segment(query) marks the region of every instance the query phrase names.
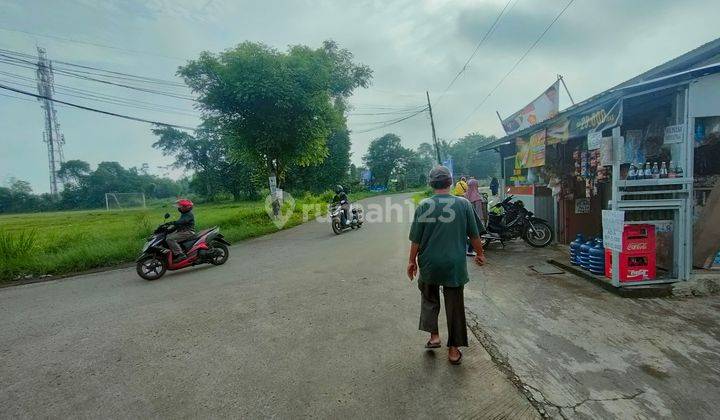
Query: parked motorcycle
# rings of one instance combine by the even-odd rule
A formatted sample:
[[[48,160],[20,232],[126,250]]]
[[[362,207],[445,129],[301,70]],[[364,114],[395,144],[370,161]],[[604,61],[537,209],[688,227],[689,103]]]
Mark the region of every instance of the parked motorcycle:
[[[527,244],[533,247],[545,247],[552,243],[553,239],[553,232],[549,223],[545,220],[540,218],[534,217],[533,213],[526,209],[523,202],[519,200],[512,202],[514,195],[509,195],[502,202],[492,205],[489,214],[489,220],[486,233],[481,236],[485,248],[493,242],[500,242],[503,246],[506,241],[522,238]]]
[[[363,225],[363,219],[362,210],[351,206],[349,213],[350,213],[350,218],[349,223],[345,223],[345,216],[342,207],[348,203],[345,199],[337,203],[330,204],[329,215],[333,232],[338,235],[345,231],[352,229],[358,229]]]
[[[166,242],[167,235],[176,229],[171,223],[164,223],[158,227],[148,239],[142,250],[141,254],[136,261],[136,271],[139,276],[147,280],[156,280],[163,276],[167,270],[176,270],[200,264],[207,263],[215,265],[221,265],[225,263],[229,256],[228,246],[231,244],[225,240],[218,227],[203,230],[199,232],[192,238],[180,243],[180,245],[187,257],[179,261],[173,261],[173,255]],[[165,219],[169,218],[170,214],[165,213]]]

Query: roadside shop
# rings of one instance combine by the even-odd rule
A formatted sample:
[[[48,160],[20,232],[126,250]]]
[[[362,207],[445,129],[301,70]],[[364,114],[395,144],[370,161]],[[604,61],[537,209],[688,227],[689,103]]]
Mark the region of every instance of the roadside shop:
[[[720,39],[699,48],[563,111],[511,132],[507,136],[484,148],[498,150],[502,160],[503,192],[521,198],[537,215],[553,221],[557,242],[570,244],[571,262],[605,277],[615,286],[639,285],[687,280],[693,266],[711,268],[720,246],[720,181]]]

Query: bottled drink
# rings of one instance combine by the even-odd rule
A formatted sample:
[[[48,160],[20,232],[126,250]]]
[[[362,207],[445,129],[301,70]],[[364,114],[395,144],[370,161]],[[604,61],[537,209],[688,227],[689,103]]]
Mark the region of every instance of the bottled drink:
[[[627,177],[628,180],[633,180],[637,179],[637,168],[634,162],[630,164],[630,165]]]
[[[658,164],[657,162],[654,162],[651,170],[651,174],[653,179],[657,179],[660,177],[660,173],[659,169]]]
[[[666,164],[667,163],[663,161],[661,164],[660,173],[660,178],[668,178],[668,170]]]
[[[684,177],[683,169],[679,166],[678,165],[675,169],[675,173],[677,178],[680,178]]]
[[[652,166],[650,162],[648,160],[645,165],[643,176],[644,179],[651,179],[652,177]]]
[[[669,162],[668,171],[668,178],[676,178],[675,169],[672,161]]]

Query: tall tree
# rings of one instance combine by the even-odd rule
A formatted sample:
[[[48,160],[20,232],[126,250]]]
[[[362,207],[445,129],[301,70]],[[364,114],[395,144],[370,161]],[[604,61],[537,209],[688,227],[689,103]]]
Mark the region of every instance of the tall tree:
[[[471,133],[451,144],[447,153],[453,157],[454,173],[458,175],[466,175],[473,176],[477,178],[485,178],[497,175],[499,171],[499,159],[496,153],[492,151],[476,152],[479,148],[495,140],[493,136],[488,137],[475,133]]]
[[[328,154],[327,140],[334,128],[344,126],[345,99],[350,96],[355,88],[368,86],[372,73],[369,67],[353,63],[351,53],[329,40],[319,49],[292,45],[287,52],[281,52],[261,43],[246,42],[219,54],[204,52],[198,58],[181,67],[178,72],[193,91],[199,95],[199,103],[207,118],[212,119],[225,133],[235,151],[269,173],[276,173],[280,187],[284,186],[287,170],[294,166],[308,166],[320,164]]]
[[[321,164],[304,167],[295,167],[289,173],[287,184],[290,189],[319,192],[334,188],[338,184],[345,184],[348,179],[348,172],[350,164],[350,147],[351,145],[348,130],[342,129],[332,133],[327,140],[328,154]]]
[[[153,133],[160,137],[152,146],[159,149],[166,155],[172,155],[176,158],[172,166],[189,170],[194,172],[191,184],[194,190],[202,196],[212,200],[220,193],[232,194],[235,199],[255,197],[257,190],[253,181],[250,176],[252,172],[251,168],[241,160],[240,156],[232,156],[228,147],[228,140],[223,137],[223,133],[207,123],[196,130],[195,136],[182,131],[169,127],[154,128]]]
[[[392,133],[388,133],[379,138],[373,140],[370,145],[367,154],[362,158],[371,172],[375,183],[387,187],[394,173],[399,167],[404,157],[406,156],[407,150],[402,146],[400,137]]]

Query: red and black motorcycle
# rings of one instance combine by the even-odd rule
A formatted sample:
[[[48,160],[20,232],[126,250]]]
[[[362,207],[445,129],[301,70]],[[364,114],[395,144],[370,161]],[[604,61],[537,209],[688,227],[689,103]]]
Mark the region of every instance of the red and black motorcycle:
[[[198,232],[194,237],[180,243],[180,245],[187,257],[178,261],[173,261],[173,255],[166,242],[166,236],[174,230],[172,223],[166,223],[159,226],[148,239],[140,256],[136,261],[136,270],[139,276],[147,280],[156,280],[163,276],[167,270],[176,270],[200,264],[208,263],[215,265],[223,265],[229,257],[229,242],[225,240],[218,227],[215,227]],[[165,219],[169,218],[170,214],[166,214]]]

